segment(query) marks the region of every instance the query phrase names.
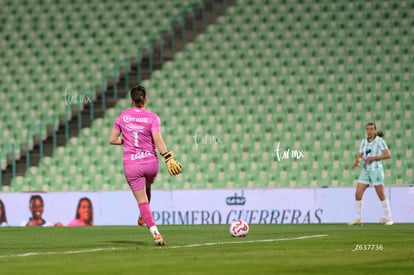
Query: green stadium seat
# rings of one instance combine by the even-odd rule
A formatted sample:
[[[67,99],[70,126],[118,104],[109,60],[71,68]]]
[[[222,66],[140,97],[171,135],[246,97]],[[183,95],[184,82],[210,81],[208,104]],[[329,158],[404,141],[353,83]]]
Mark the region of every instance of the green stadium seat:
[[[364,132],[365,122],[375,120],[381,130],[393,129],[386,137],[398,157],[387,162],[386,174],[391,184],[404,184],[412,179],[412,152],[405,140],[410,140],[412,115],[410,110],[413,94],[410,90],[413,69],[409,57],[414,49],[411,42],[409,9],[406,2],[374,3],[303,1],[299,3],[263,1],[239,1],[202,34],[142,84],[150,88],[152,96],[148,107],[159,114],[163,121],[165,140],[177,153],[177,158],[183,162],[186,172],[178,177],[170,177],[161,169],[155,188],[165,189],[216,188],[255,188],[343,186],[354,186],[357,175],[346,164],[352,162]],[[108,2],[89,3],[87,8],[79,12],[76,3],[69,4],[67,17],[73,21],[69,31],[56,35],[68,26],[60,22],[52,34],[44,34],[57,57],[48,57],[53,61],[65,64],[53,70],[48,79],[67,80],[69,88],[102,85],[102,75],[117,58],[135,54],[136,49],[119,42],[128,41],[132,44],[154,31],[149,26],[159,26],[157,30],[164,28],[168,21],[157,22],[150,20],[138,28],[133,18],[137,14],[144,16],[148,10],[157,9],[152,13],[168,19],[187,4],[179,1],[139,4],[131,2],[131,9],[125,9],[125,4],[118,3],[110,7],[127,19],[121,21],[110,16],[112,11],[106,9]],[[78,140],[71,140],[67,148],[54,153],[52,164],[57,167],[46,174],[45,164],[41,164],[34,177],[42,176],[48,184],[50,191],[58,185],[63,190],[123,190],[128,188],[122,175],[121,149],[107,146],[107,138],[116,116],[129,105],[129,99],[123,99],[101,119],[95,120],[90,129],[83,130]],[[25,64],[13,70],[25,73],[39,67],[38,83],[33,82],[33,88],[45,90],[43,69],[31,55],[42,55],[43,40],[34,40],[37,45],[31,50],[15,49],[0,54],[10,64]],[[294,161],[276,161],[274,149],[279,141],[286,147],[305,150],[305,158]],[[193,136],[198,128],[201,134],[221,137],[222,144],[206,144],[195,146]],[[1,85],[9,87],[10,91],[18,91],[14,76],[5,76]],[[20,46],[25,45],[12,30],[9,24],[3,27],[10,41],[19,40]],[[61,97],[51,96],[51,105],[56,113],[62,108]],[[76,66],[68,65],[66,57],[72,52],[79,56]],[[56,14],[64,10],[64,4],[49,5],[49,12]],[[78,179],[68,183],[65,175],[76,172]],[[17,13],[25,11],[25,7],[14,7]],[[24,54],[25,59],[15,58],[17,52]],[[91,71],[82,61],[94,64]],[[89,14],[91,10],[97,16],[92,20]],[[3,48],[8,48],[9,42],[1,42]],[[15,131],[5,134],[16,138]],[[16,108],[14,103],[8,106],[10,111]],[[81,162],[90,164],[79,169]],[[10,96],[1,102],[9,102]],[[61,46],[70,44],[70,49]],[[111,39],[104,39],[110,33]],[[34,41],[26,34],[26,39]]]

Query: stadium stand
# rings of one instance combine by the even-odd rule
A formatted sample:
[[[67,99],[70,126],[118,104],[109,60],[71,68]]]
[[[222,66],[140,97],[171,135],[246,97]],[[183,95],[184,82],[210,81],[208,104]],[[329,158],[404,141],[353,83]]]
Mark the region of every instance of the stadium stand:
[[[154,72],[150,79],[141,82],[149,89],[150,99],[148,109],[158,113],[162,119],[165,140],[183,164],[184,174],[171,178],[162,166],[154,189],[321,187],[352,186],[358,174],[351,167],[367,122],[376,122],[379,129],[385,131],[385,138],[392,150],[392,159],[384,161],[387,185],[413,184],[411,127],[414,117],[410,107],[413,101],[414,3],[410,1],[292,1],[276,0],[270,1],[238,0],[215,24],[211,25],[171,61],[167,61],[160,70]],[[87,10],[97,12],[96,17],[77,8],[75,4],[66,9],[73,15],[57,22],[56,33],[69,29],[63,36],[99,39],[83,32],[94,26],[101,40],[100,47],[88,50],[90,57],[80,57],[78,63],[60,58],[62,65],[50,76],[34,58],[43,52],[82,51],[86,48],[75,40],[52,41],[34,40],[42,50],[36,51],[22,41],[20,50],[24,57],[17,58],[14,49],[2,54],[2,58],[11,64],[21,64],[14,73],[5,73],[3,88],[30,91],[32,87],[16,85],[17,72],[25,72],[19,81],[34,83],[32,88],[42,90],[71,74],[76,77],[62,82],[72,89],[93,83],[101,85],[93,80],[115,57],[132,55],[134,49],[106,47],[110,43],[120,44],[125,39],[137,45],[134,23],[123,19],[132,17],[121,4],[108,8],[104,2],[93,2]],[[127,188],[122,173],[121,148],[107,145],[107,139],[114,120],[121,110],[129,106],[129,98],[120,98],[113,109],[109,109],[102,119],[97,119],[64,147],[59,147],[50,158],[44,158],[39,165],[28,170],[25,176],[16,177],[8,190],[14,191],[39,189],[47,191],[84,190],[121,190]],[[7,93],[2,101],[9,111],[2,111],[3,129],[9,129],[8,121],[20,114],[10,111],[18,109],[18,94]],[[35,119],[46,109],[58,111],[62,109],[62,98],[47,97],[56,107],[39,106],[28,118]],[[8,49],[16,35],[7,23],[4,28],[8,40],[2,42]],[[156,19],[139,30],[148,36],[157,31]],[[103,20],[111,15],[111,8],[123,15],[119,21]],[[89,66],[92,59],[103,63],[92,70]],[[99,27],[102,21],[108,26],[105,33],[99,34]],[[153,11],[162,15],[163,8],[154,5]],[[62,7],[51,5],[49,11],[63,10]],[[11,130],[4,133],[13,137],[18,135]],[[28,128],[27,120],[22,120],[22,128]],[[37,99],[39,103],[47,96],[40,94]],[[49,90],[65,90],[62,85]],[[37,100],[34,93],[29,100]],[[64,42],[71,45],[62,48]],[[43,17],[49,20],[59,19]]]
[[[115,3],[108,1],[71,2],[37,1],[7,1],[2,3],[1,16],[3,21],[1,42],[2,44],[1,59],[3,74],[0,80],[1,95],[4,102],[1,114],[3,122],[0,129],[5,134],[0,146],[1,169],[5,170],[13,153],[15,158],[20,159],[30,150],[39,144],[39,138],[43,140],[49,136],[48,126],[57,127],[58,123],[78,115],[76,109],[92,108],[89,99],[95,99],[100,96],[104,106],[103,92],[111,77],[119,79],[118,73],[132,61],[137,63],[137,58],[144,55],[138,46],[144,45],[144,51],[148,42],[157,39],[161,32],[171,31],[177,18],[185,18],[187,11],[194,11],[196,6],[205,5],[210,1],[187,0],[183,1],[164,1]],[[27,158],[27,168],[30,164],[33,154]],[[22,14],[28,15],[21,19]],[[14,145],[12,150],[10,144]]]
[[[120,59],[137,57],[137,46],[146,42],[149,35],[162,29],[174,15],[179,13],[181,9],[189,5],[192,1],[165,1],[139,2],[134,1],[113,3],[109,1],[75,1],[70,3],[50,1],[4,1],[0,16],[5,19],[2,25],[2,48],[1,55],[4,73],[2,76],[1,89],[6,96],[2,120],[12,123],[17,114],[21,116],[22,128],[29,129],[34,122],[38,122],[48,113],[61,117],[65,115],[65,105],[71,96],[88,87],[97,87],[102,85],[102,75]],[[19,128],[5,126],[11,130],[11,141],[18,145],[24,145],[26,141]],[[24,112],[29,106],[31,113]],[[63,100],[67,94],[67,101]],[[148,16],[154,14],[158,16]]]

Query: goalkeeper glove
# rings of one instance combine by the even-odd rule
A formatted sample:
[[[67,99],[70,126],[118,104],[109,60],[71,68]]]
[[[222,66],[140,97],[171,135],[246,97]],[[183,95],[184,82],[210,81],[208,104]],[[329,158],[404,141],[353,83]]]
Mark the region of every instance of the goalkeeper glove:
[[[182,173],[182,167],[180,163],[174,159],[175,155],[173,151],[170,151],[163,154],[162,155],[167,165],[168,170],[170,175],[173,176],[177,175],[181,173]]]

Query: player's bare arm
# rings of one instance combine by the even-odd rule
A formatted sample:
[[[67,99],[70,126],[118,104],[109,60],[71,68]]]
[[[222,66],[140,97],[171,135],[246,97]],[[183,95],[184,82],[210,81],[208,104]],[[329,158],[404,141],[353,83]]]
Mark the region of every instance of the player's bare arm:
[[[360,166],[359,165],[359,164],[362,157],[362,153],[358,153],[356,157],[353,166],[352,164],[352,169],[354,169]]]
[[[376,156],[367,157],[365,161],[367,163],[369,163],[373,161],[378,160],[389,159],[391,157],[391,153],[389,149],[386,149],[382,151],[382,155]]]
[[[167,153],[167,148],[163,139],[160,132],[158,131],[154,131],[156,132],[152,132],[152,136],[154,141],[154,143],[156,147],[160,153],[162,155],[166,153]]]
[[[123,143],[122,137],[121,136],[121,132],[118,130],[113,128],[110,135],[109,139],[109,143],[112,145],[122,145]]]

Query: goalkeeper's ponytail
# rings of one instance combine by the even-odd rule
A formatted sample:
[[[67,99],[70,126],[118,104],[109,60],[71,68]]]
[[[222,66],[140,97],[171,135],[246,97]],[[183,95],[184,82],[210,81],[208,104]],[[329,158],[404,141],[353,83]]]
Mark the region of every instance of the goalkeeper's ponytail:
[[[134,103],[135,106],[140,108],[143,107],[144,107],[146,100],[146,91],[144,87],[142,86],[136,86],[132,88],[131,87],[130,94],[131,98]]]

